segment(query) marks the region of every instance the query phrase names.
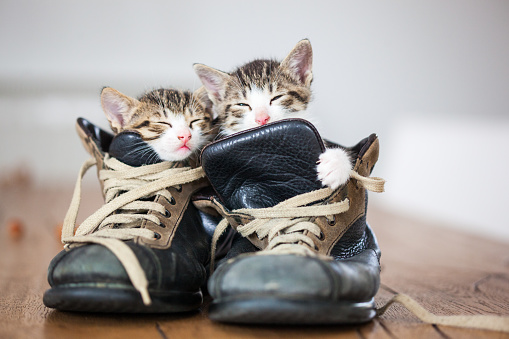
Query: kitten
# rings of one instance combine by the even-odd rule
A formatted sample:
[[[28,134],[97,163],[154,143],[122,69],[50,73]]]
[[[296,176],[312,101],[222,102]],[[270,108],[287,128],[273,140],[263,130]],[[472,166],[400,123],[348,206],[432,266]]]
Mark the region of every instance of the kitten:
[[[221,134],[227,135],[283,119],[292,118],[301,118],[310,121],[313,117],[306,111],[312,95],[310,87],[312,80],[312,51],[310,41],[306,39],[300,41],[282,62],[261,59],[250,62],[240,67],[231,73],[226,73],[201,64],[195,64],[194,68],[206,90],[214,112],[218,117],[221,128]],[[344,184],[349,178],[352,165],[348,154],[341,148],[327,148],[325,152],[320,156],[317,168],[318,176],[323,185],[335,189]]]
[[[101,105],[115,134],[125,131],[133,131],[139,134],[141,138],[157,155],[162,161],[182,161],[199,151],[212,136],[212,118],[209,110],[204,106],[199,98],[203,93],[202,87],[193,93],[174,89],[159,89],[151,91],[136,99],[127,96],[112,88],[106,87],[101,91]],[[139,151],[144,151],[142,146]]]

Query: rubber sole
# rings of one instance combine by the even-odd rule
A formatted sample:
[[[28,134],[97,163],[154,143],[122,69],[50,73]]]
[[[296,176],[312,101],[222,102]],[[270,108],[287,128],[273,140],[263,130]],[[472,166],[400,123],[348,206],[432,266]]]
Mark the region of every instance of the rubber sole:
[[[222,322],[250,324],[355,324],[368,322],[376,316],[374,300],[367,302],[358,303],[340,302],[325,302],[290,300],[286,300],[271,298],[263,298],[261,299],[225,301],[215,301],[210,305],[209,312],[209,316],[212,320]]]
[[[94,312],[109,313],[170,313],[191,311],[199,308],[204,300],[201,291],[193,292],[179,292],[169,291],[159,292],[149,291],[152,302],[149,306],[143,304],[140,294],[134,288],[109,288],[73,286],[71,287],[54,287],[48,290],[44,293],[43,300],[44,304],[48,307],[64,311]]]

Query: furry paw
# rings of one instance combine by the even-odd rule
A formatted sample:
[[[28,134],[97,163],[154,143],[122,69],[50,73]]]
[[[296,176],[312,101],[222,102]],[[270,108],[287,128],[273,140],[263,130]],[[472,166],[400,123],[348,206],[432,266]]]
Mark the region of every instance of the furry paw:
[[[318,165],[317,167],[318,179],[322,181],[323,186],[327,186],[334,190],[344,184],[349,178],[352,167],[349,155],[341,148],[336,148],[332,149],[326,149],[326,151],[320,155]]]

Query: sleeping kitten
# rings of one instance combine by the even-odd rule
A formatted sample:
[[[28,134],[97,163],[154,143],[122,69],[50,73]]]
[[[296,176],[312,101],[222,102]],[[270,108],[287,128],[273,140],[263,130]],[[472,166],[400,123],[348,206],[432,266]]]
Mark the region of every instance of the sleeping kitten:
[[[125,131],[133,131],[138,133],[142,139],[157,155],[162,161],[181,161],[198,152],[211,137],[212,119],[210,112],[199,100],[199,96],[204,94],[202,88],[193,93],[172,89],[159,89],[149,92],[137,99],[127,96],[112,88],[107,87],[102,90],[101,97],[101,104],[115,134]],[[144,148],[140,146],[140,153]]]
[[[309,121],[313,117],[306,111],[311,98],[310,86],[312,81],[312,51],[310,42],[306,39],[299,42],[282,62],[271,60],[255,60],[240,67],[231,73],[226,73],[201,64],[195,64],[194,68],[206,90],[214,112],[218,117],[221,127],[221,134],[227,135],[283,119],[292,118],[301,118]],[[325,186],[335,189],[344,184],[349,178],[352,165],[347,153],[342,148],[329,148],[319,157],[319,163],[317,167],[318,177]]]

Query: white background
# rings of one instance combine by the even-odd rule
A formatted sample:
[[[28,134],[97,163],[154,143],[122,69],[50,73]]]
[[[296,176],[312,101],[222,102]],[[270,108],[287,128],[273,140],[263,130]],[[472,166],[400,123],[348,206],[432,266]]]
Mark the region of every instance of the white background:
[[[199,62],[227,71],[257,57],[283,58],[301,38],[310,38],[314,51],[314,100],[310,108],[316,114],[322,136],[345,145],[351,145],[375,131],[380,136],[381,156],[374,175],[387,178],[386,194],[374,196],[372,201],[381,207],[441,224],[447,223],[465,230],[500,239],[509,239],[509,223],[505,214],[509,189],[508,161],[509,131],[509,2],[488,0],[420,1],[198,1],[65,1],[2,1],[0,7],[0,172],[6,174],[22,166],[30,170],[39,184],[72,184],[81,164],[87,157],[74,131],[75,118],[82,116],[103,127],[108,127],[98,102],[102,86],[111,86],[131,96],[137,96],[146,90],[166,86],[194,89],[200,86],[191,64]]]

